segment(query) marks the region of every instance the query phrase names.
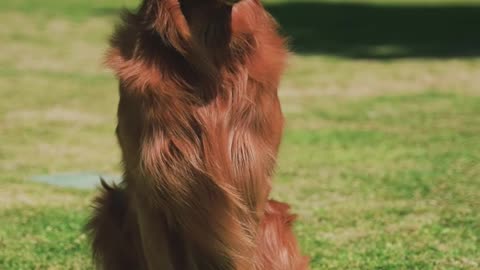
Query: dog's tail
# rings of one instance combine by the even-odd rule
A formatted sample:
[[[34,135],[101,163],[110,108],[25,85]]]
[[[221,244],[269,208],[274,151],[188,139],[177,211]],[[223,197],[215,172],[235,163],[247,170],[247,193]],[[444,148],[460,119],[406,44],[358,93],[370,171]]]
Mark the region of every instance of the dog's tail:
[[[92,242],[92,250],[95,263],[101,269],[113,269],[122,270],[141,269],[142,262],[138,259],[142,257],[135,253],[140,249],[135,248],[135,243],[138,238],[138,229],[133,227],[128,217],[128,209],[127,198],[124,190],[114,185],[110,186],[101,178],[102,192],[95,200],[93,206],[95,211],[84,229],[89,235]]]

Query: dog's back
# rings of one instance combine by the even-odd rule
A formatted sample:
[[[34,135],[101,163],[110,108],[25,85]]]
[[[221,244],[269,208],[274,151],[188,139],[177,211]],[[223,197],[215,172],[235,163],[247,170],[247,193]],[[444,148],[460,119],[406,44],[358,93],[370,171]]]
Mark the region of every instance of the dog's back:
[[[125,17],[123,26],[119,27],[113,38],[107,61],[120,80],[120,96],[117,135],[122,151],[125,174],[124,181],[130,219],[137,226],[141,252],[149,269],[237,269],[242,270],[253,269],[255,263],[250,259],[256,250],[258,229],[264,214],[283,128],[283,118],[277,94],[277,89],[287,53],[282,38],[276,33],[276,25],[257,0],[243,0],[232,8],[228,0],[144,0],[138,12]]]

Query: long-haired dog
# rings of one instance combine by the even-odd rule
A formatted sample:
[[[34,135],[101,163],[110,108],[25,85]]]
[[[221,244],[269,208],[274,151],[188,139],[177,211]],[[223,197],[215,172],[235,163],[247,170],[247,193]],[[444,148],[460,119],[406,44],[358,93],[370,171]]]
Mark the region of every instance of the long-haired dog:
[[[115,72],[120,82],[117,136],[122,151],[124,174],[122,187],[105,187],[104,193],[97,199],[97,209],[88,226],[93,238],[93,248],[98,267],[103,269],[196,270],[252,270],[306,270],[306,259],[300,255],[290,225],[293,220],[286,205],[268,200],[275,163],[283,129],[283,118],[277,94],[277,89],[287,54],[283,40],[277,33],[276,24],[258,0],[144,0],[135,14],[127,13],[113,36],[106,62]]]

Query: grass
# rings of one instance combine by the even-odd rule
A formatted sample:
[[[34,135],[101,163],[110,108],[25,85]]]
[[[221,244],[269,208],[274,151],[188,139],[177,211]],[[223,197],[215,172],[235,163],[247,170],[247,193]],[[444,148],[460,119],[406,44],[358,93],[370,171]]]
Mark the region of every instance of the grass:
[[[311,256],[312,269],[478,269],[480,265],[480,120],[480,43],[475,28],[479,21],[480,6],[477,1],[338,0],[334,1],[268,1],[267,5],[293,39],[292,44],[296,51],[280,91],[287,123],[275,184],[274,197],[291,203],[300,217],[296,230],[304,251]],[[27,180],[33,175],[75,171],[119,172],[119,152],[113,133],[117,98],[116,83],[112,75],[101,66],[101,58],[119,5],[134,6],[134,1],[96,1],[74,0],[62,1],[0,0],[0,183],[0,269],[91,269],[87,240],[81,229],[89,213],[89,203],[95,192],[64,189],[31,183]]]

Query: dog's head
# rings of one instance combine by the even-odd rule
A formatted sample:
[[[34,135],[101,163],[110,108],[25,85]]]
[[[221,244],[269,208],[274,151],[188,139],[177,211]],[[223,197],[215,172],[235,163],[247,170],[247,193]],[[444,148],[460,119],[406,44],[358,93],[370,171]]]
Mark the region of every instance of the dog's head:
[[[207,45],[204,47],[212,47],[212,41],[215,47],[222,41],[230,40],[235,34],[235,26],[245,24],[245,22],[256,16],[248,13],[258,10],[255,6],[259,7],[259,0],[144,0],[139,13],[139,20],[143,21],[146,27],[154,27],[157,32],[166,40],[173,45],[193,43]],[[176,48],[180,50],[183,46],[177,45]],[[248,25],[255,25],[249,21]]]

